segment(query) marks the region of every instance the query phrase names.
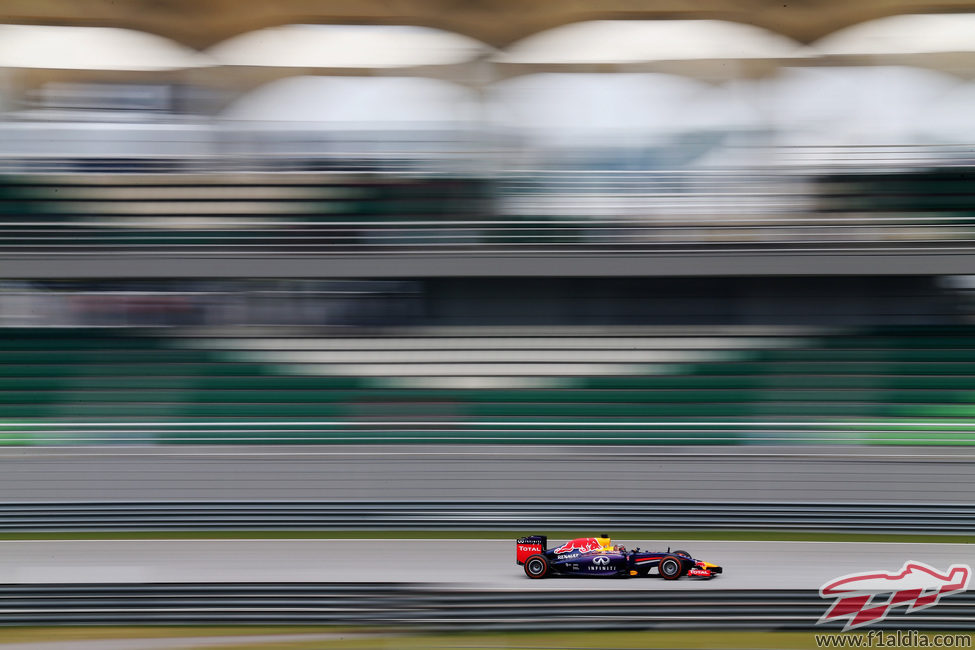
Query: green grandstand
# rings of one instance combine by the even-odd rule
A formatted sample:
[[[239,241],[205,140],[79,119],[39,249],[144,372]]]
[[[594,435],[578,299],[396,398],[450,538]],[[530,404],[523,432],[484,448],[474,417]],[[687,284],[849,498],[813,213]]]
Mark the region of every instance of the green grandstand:
[[[891,327],[862,330],[688,328],[684,334],[653,328],[603,329],[599,335],[572,328],[410,329],[355,335],[304,331],[269,335],[244,328],[234,332],[169,328],[94,328],[4,329],[0,344],[0,433],[5,444],[186,443],[521,442],[627,444],[736,444],[813,442],[859,444],[968,444],[975,440],[975,326]]]

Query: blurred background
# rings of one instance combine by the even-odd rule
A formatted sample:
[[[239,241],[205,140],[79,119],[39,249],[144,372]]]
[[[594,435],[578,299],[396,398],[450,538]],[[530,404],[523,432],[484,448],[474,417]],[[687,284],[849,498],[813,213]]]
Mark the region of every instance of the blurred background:
[[[168,8],[147,3],[6,4],[0,27],[0,324],[3,328],[2,437],[8,444],[126,441],[208,441],[213,420],[227,440],[250,424],[263,424],[262,441],[490,441],[488,427],[506,443],[563,435],[576,442],[802,441],[969,443],[975,332],[970,328],[975,271],[973,13],[924,13],[924,1],[899,16],[873,6],[852,17],[845,7],[704,10],[675,17],[658,3],[583,8],[536,6],[526,13],[501,0],[472,8],[428,1],[352,15],[342,2],[293,2],[226,21],[218,1]],[[389,421],[416,422],[391,432]],[[291,421],[313,422],[295,434]]]
[[[975,2],[818,2],[802,5],[717,0],[701,3],[412,0],[394,3],[288,0],[271,3],[9,0],[0,5],[0,490],[5,504],[180,503],[198,501],[370,503],[371,514],[303,524],[315,528],[447,527],[443,508],[392,524],[376,523],[401,501],[518,504],[582,497],[671,504],[971,504],[974,485],[966,446],[975,443],[975,17]],[[707,521],[574,519],[568,513],[546,526],[707,527]],[[849,521],[802,522],[783,515],[723,527],[854,531]],[[496,520],[460,509],[448,517],[457,528],[529,528],[541,508],[518,519]],[[33,511],[32,520],[8,519],[7,531],[108,526]],[[885,529],[861,521],[860,529],[923,532],[932,521],[914,513]],[[239,526],[271,527],[267,512]]]

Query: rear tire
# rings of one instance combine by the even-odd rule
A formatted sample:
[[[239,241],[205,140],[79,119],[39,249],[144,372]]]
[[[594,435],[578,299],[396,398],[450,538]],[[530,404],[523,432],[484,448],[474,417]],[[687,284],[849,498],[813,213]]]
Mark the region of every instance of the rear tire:
[[[683,574],[683,563],[676,557],[669,555],[661,559],[658,565],[658,571],[661,577],[667,580],[676,580]]]
[[[525,574],[532,579],[540,579],[546,577],[549,572],[549,564],[547,559],[544,555],[536,554],[526,558],[524,565]]]

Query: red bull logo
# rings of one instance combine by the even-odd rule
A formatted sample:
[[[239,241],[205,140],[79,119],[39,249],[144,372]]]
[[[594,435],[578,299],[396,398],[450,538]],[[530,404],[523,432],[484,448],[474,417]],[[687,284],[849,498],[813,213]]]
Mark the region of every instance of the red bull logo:
[[[573,551],[588,552],[600,549],[601,545],[597,538],[578,538],[568,542],[554,551],[557,554],[567,553]]]
[[[844,631],[860,627],[884,620],[893,607],[905,606],[908,614],[936,605],[942,597],[963,593],[968,587],[972,571],[969,565],[952,565],[943,573],[921,562],[909,561],[898,571],[893,573],[878,571],[844,575],[821,586],[820,593],[821,598],[837,598],[832,606],[819,620],[817,624],[846,619]]]

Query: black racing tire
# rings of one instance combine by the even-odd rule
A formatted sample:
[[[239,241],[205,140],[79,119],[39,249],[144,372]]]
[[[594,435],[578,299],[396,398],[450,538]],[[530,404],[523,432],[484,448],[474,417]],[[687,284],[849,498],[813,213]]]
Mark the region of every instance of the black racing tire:
[[[538,579],[545,578],[549,573],[550,568],[548,560],[544,555],[539,554],[535,554],[528,557],[524,563],[524,570],[526,575],[532,579]]]
[[[658,565],[658,571],[661,577],[666,580],[677,580],[683,573],[683,565],[680,559],[671,555],[669,555],[662,558]]]

